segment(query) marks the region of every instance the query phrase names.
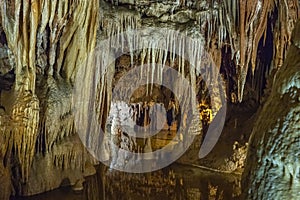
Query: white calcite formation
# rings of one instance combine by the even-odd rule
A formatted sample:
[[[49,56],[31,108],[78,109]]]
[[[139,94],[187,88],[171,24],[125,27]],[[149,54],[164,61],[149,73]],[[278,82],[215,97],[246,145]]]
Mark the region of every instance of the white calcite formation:
[[[110,1],[116,5],[131,5],[130,8],[135,11],[131,14],[136,20],[141,15],[154,18],[156,22],[151,24],[156,27],[159,22],[165,22],[164,27],[168,26],[170,23],[185,24],[192,27],[191,23],[196,23],[201,27],[197,28],[205,34],[206,43],[209,48],[213,49],[211,43],[217,42],[217,47],[214,51],[220,51],[222,47],[230,44],[232,58],[235,63],[235,67],[237,72],[238,96],[239,101],[242,101],[246,82],[246,77],[251,66],[253,75],[256,67],[257,52],[260,40],[265,41],[268,27],[269,16],[278,8],[278,20],[281,24],[275,27],[274,41],[275,46],[274,51],[274,68],[280,68],[285,57],[285,53],[290,43],[291,34],[295,22],[298,17],[298,3],[296,0],[270,1],[254,0],[250,2],[236,0],[216,1],[195,1],[189,0],[183,1],[179,0],[169,1],[130,1],[122,0],[120,1]],[[114,30],[123,30],[124,25],[119,28]],[[123,16],[122,10],[120,16]]]
[[[0,140],[2,144],[0,154],[0,181],[6,184],[0,184],[1,191],[7,191],[0,195],[0,199],[7,199],[13,184],[16,194],[25,195],[35,194],[56,188],[66,179],[80,188],[83,176],[95,162],[82,146],[76,133],[81,133],[87,147],[103,151],[102,144],[107,142],[99,141],[98,135],[104,127],[110,110],[113,90],[117,81],[114,76],[116,72],[116,57],[125,51],[130,57],[130,69],[147,64],[145,68],[140,68],[139,74],[131,80],[132,85],[128,85],[118,92],[119,96],[128,96],[129,90],[138,81],[137,77],[143,77],[152,86],[147,88],[146,94],[153,92],[153,80],[163,81],[163,68],[169,66],[176,69],[183,78],[187,79],[189,84],[198,91],[199,87],[200,74],[205,78],[213,104],[212,111],[214,117],[224,102],[224,84],[214,85],[218,74],[224,54],[221,49],[228,46],[236,75],[238,100],[242,101],[247,74],[251,66],[253,74],[257,67],[256,62],[259,43],[267,37],[268,26],[272,28],[274,53],[272,69],[282,68],[277,75],[272,93],[273,101],[269,100],[260,119],[262,125],[257,125],[252,143],[255,147],[259,142],[254,139],[259,138],[263,145],[257,151],[259,166],[273,166],[266,169],[282,176],[285,181],[291,185],[290,191],[299,191],[299,166],[293,158],[299,157],[297,149],[299,141],[295,131],[289,129],[297,127],[299,77],[296,73],[297,69],[296,55],[290,60],[295,62],[282,65],[288,47],[291,43],[291,33],[299,13],[297,0],[209,1],[181,0],[157,1],[112,0],[106,2],[95,0],[52,0],[16,1],[0,1],[0,41],[6,45],[0,47],[0,67],[1,77],[13,69],[16,76],[15,84],[10,91],[1,91],[0,124]],[[196,102],[195,96],[178,90],[185,109]],[[98,60],[89,59],[96,45],[108,38],[109,43],[100,50],[101,55]],[[248,187],[251,195],[254,188],[260,191],[271,190],[271,185],[266,182],[256,187],[261,179]],[[249,165],[254,171],[249,179],[260,178],[261,167]],[[271,116],[278,116],[278,126],[265,122]],[[291,51],[298,52],[300,40],[295,37]],[[192,127],[192,132],[197,133],[201,131],[201,125]],[[148,32],[134,32],[120,33],[137,29],[150,31]],[[254,74],[255,79],[261,79],[263,75]],[[151,27],[162,30],[151,33]],[[275,138],[268,135],[280,133]],[[192,42],[185,42],[187,36]],[[279,152],[286,152],[281,157]],[[181,81],[173,84],[180,85]],[[269,181],[275,183],[276,179]],[[74,116],[78,112],[82,114]]]

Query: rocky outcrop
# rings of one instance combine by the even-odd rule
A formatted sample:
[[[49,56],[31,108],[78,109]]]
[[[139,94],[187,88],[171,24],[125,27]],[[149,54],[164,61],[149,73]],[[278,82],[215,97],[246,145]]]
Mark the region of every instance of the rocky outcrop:
[[[250,141],[245,170],[243,174],[243,181],[244,199],[295,199],[299,198],[300,185],[299,183],[300,173],[299,169],[300,163],[300,151],[299,147],[300,141],[300,120],[299,116],[300,108],[300,61],[299,57],[300,51],[300,23],[298,20],[292,39],[292,44],[288,50],[287,57],[282,67],[278,72],[275,78],[270,96],[263,107],[255,125]]]

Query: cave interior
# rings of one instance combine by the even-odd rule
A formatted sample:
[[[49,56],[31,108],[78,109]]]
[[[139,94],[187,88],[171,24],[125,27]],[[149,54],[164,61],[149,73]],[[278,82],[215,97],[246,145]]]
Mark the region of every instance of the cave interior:
[[[300,199],[300,15],[299,0],[178,0],[31,0],[0,0],[0,199],[26,200],[43,199],[135,199],[190,199]]]

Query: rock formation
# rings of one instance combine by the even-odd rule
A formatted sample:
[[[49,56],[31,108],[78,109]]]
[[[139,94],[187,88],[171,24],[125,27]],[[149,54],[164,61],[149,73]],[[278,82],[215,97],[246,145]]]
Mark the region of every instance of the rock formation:
[[[295,199],[299,198],[300,185],[299,182],[300,173],[299,169],[300,163],[299,159],[300,155],[299,147],[300,143],[300,125],[299,113],[300,109],[299,105],[300,101],[300,62],[299,58],[300,48],[300,22],[298,22],[294,31],[293,37],[291,41],[291,45],[288,50],[286,59],[275,77],[271,93],[262,109],[255,125],[250,140],[249,148],[245,165],[245,170],[243,175],[244,199]]]
[[[298,153],[299,141],[297,134],[299,90],[296,56],[299,51],[299,30],[291,40],[292,31],[299,16],[299,0],[182,0],[154,1],[112,0],[108,1],[88,0],[0,0],[0,181],[0,199],[8,199],[10,195],[31,195],[54,189],[66,182],[80,189],[85,176],[94,173],[93,165],[97,163],[84,147],[77,133],[83,134],[85,147],[101,149],[102,143],[98,141],[97,134],[106,127],[112,98],[128,95],[140,80],[146,80],[146,86],[130,99],[135,103],[152,100],[166,105],[173,95],[166,90],[160,93],[153,81],[163,83],[163,67],[168,66],[178,71],[182,78],[186,79],[197,94],[193,95],[179,87],[179,100],[183,102],[181,110],[187,110],[195,104],[203,102],[211,106],[213,118],[227,101],[233,104],[251,106],[266,101],[262,97],[270,93],[256,125],[252,136],[245,175],[254,181],[252,186],[245,182],[248,198],[256,197],[261,198],[265,190],[273,189],[269,183],[289,184],[292,194],[285,194],[292,197],[299,191],[299,163],[291,163]],[[188,120],[194,124],[188,132],[199,136],[189,151],[198,153],[202,135],[202,124],[192,114],[193,118]],[[136,69],[136,73],[128,87],[120,89],[118,95],[114,96],[113,89],[127,80],[125,74]],[[214,85],[220,71],[224,84]],[[130,30],[148,30],[142,34],[130,34]],[[283,178],[286,182],[272,179],[272,173],[277,173],[277,178]],[[269,197],[277,197],[285,191],[275,191]],[[101,49],[95,48],[104,41],[110,42]],[[266,119],[271,116],[275,116],[279,119],[271,122]],[[93,53],[100,53],[101,57],[96,57]],[[286,152],[285,156],[278,157],[282,152]],[[237,160],[238,167],[244,165]],[[290,105],[290,110],[285,107],[286,103]],[[136,68],[145,64],[146,68]],[[173,85],[181,85],[180,80]],[[270,169],[270,173],[260,173]],[[277,110],[268,109],[277,106]],[[174,30],[169,32],[163,30]]]
[[[73,118],[71,114],[71,100],[72,86],[78,63],[82,62],[95,45],[99,12],[98,1],[41,1],[37,0],[31,1],[17,1],[1,1],[0,6],[1,26],[0,26],[2,49],[4,58],[1,62],[1,84],[1,105],[4,110],[1,114],[1,138],[3,142],[1,157],[2,163],[1,168],[5,178],[12,177],[12,186],[6,180],[4,185],[9,185],[5,191],[14,188],[15,195],[30,195],[43,192],[58,187],[65,178],[70,178],[73,184],[78,177],[69,177],[72,173],[81,175],[84,171],[85,163],[91,160],[81,144],[72,139],[76,133],[73,129]],[[12,68],[15,74],[15,80],[12,85],[8,73]],[[1,193],[6,200],[9,193]],[[69,143],[69,148],[60,146]],[[60,175],[55,172],[59,171]]]

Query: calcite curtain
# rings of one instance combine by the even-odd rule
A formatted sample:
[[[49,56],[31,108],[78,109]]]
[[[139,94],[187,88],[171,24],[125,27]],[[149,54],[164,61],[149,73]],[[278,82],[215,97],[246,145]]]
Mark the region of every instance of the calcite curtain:
[[[50,102],[47,102],[47,95],[42,98],[39,98],[36,91],[45,88],[52,90],[51,84],[60,81],[70,84],[74,81],[76,70],[80,63],[84,61],[88,53],[95,47],[98,19],[98,14],[99,4],[97,0],[88,1],[84,0],[11,0],[12,1],[0,0],[0,9],[1,25],[5,34],[8,48],[12,53],[12,63],[16,75],[16,79],[13,90],[11,116],[8,123],[1,122],[1,135],[7,140],[3,143],[6,144],[4,155],[14,154],[18,160],[20,167],[20,177],[23,182],[27,181],[29,169],[36,151],[36,144],[43,138],[45,143],[43,151],[47,151],[51,150],[50,144],[61,136],[58,134],[53,138],[54,132],[50,133],[44,125],[42,131],[40,125],[45,123],[47,116],[40,112]],[[37,83],[38,76],[45,81],[41,83]],[[58,108],[55,112],[61,112]]]

